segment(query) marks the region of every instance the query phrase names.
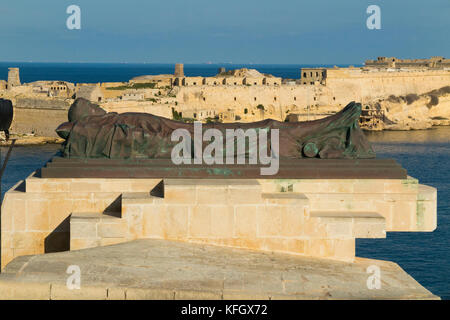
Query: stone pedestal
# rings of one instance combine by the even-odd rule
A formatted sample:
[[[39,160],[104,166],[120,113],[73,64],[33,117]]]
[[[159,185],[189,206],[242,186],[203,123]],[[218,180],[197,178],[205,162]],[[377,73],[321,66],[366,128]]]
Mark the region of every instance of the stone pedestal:
[[[35,174],[20,182],[5,194],[2,211],[1,238],[1,264],[2,268],[14,258],[25,255],[98,247],[138,239],[164,239],[277,252],[347,261],[353,261],[355,257],[355,238],[384,238],[388,231],[433,231],[436,227],[436,189],[419,184],[415,178],[397,179],[245,179],[177,179],[39,178]]]

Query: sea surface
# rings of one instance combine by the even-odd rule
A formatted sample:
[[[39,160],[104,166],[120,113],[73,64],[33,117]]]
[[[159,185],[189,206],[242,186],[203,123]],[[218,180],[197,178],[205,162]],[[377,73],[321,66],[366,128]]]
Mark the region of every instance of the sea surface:
[[[175,64],[132,64],[124,63],[120,64],[114,63],[44,63],[22,62],[0,62],[0,79],[7,80],[8,70],[9,67],[15,67],[20,68],[20,78],[22,83],[26,83],[41,80],[60,80],[75,83],[121,82],[129,81],[133,77],[144,75],[173,74]],[[184,64],[184,72],[186,76],[200,76],[207,77],[217,75],[219,67],[224,67],[228,70],[240,68],[244,68],[255,69],[262,73],[267,73],[279,77],[291,79],[300,79],[300,69],[304,67],[333,67],[333,65],[278,65],[236,64]],[[348,65],[338,65],[341,67],[348,67]]]
[[[435,294],[444,299],[450,299],[450,131],[450,127],[441,127],[428,130],[395,132],[391,131],[366,133],[379,158],[393,158],[400,162],[410,175],[418,179],[421,183],[438,188],[438,228],[432,233],[389,232],[386,239],[357,239],[357,256],[393,261],[397,263],[421,284]],[[0,79],[7,79],[7,67],[19,67],[22,82],[30,82],[38,80],[63,80],[76,83],[81,82],[93,82],[126,81],[135,76],[150,74],[169,74],[174,72],[174,64],[97,64],[75,63],[6,63],[0,62]],[[30,147],[15,147],[2,180],[2,194],[20,180],[24,179],[35,170],[40,168],[60,149],[56,144]],[[213,64],[193,65],[185,64],[185,74],[189,76],[211,76],[216,74],[219,67],[230,69],[245,67],[256,69],[263,73],[269,73],[279,77],[295,79],[300,78],[300,67],[318,67],[319,65],[247,65]],[[2,159],[4,159],[7,148],[0,148]]]

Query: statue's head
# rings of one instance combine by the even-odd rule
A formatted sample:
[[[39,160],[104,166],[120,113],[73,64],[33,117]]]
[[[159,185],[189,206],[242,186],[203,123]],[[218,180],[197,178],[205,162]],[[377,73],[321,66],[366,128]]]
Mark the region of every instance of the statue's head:
[[[84,98],[77,98],[72,105],[69,110],[68,115],[69,122],[73,122],[82,120],[88,116],[105,115],[107,112],[97,105],[92,103]]]
[[[74,102],[69,109],[68,116],[69,122],[62,123],[56,130],[57,134],[63,139],[67,139],[76,121],[81,121],[90,116],[101,116],[106,114],[107,112],[97,105],[93,104],[89,101],[83,98],[78,98]]]

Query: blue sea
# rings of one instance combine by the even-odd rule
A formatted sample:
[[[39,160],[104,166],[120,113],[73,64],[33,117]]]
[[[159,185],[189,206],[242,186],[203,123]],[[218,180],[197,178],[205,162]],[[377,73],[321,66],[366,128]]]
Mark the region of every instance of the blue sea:
[[[124,63],[120,64],[108,63],[44,63],[22,62],[0,62],[0,79],[7,80],[8,67],[15,67],[20,68],[20,77],[22,83],[26,83],[41,80],[61,80],[76,83],[120,82],[128,81],[134,77],[144,75],[173,74],[175,64],[132,64]],[[217,75],[219,67],[224,67],[228,70],[240,68],[247,68],[255,69],[262,73],[267,73],[279,77],[291,79],[300,79],[300,69],[304,67],[333,67],[333,65],[268,65],[246,64],[184,64],[184,72],[186,76],[202,76],[207,77]],[[346,67],[349,65],[338,65],[341,67]]]
[[[357,239],[357,256],[392,261],[397,263],[421,284],[435,294],[444,299],[450,299],[450,134],[450,127],[440,127],[428,130],[393,132],[371,132],[367,134],[379,158],[393,158],[400,162],[410,175],[418,179],[421,183],[436,187],[438,191],[438,229],[431,233],[388,233],[386,239]],[[21,67],[22,83],[38,80],[64,80],[72,82],[91,82],[126,81],[135,76],[147,74],[173,73],[173,65],[85,64],[0,63],[0,79],[7,79],[7,67]],[[30,173],[44,165],[60,148],[56,145],[28,147],[16,147],[13,152],[2,181],[2,192],[10,188],[18,181],[27,177]],[[264,73],[269,73],[286,78],[299,78],[301,65],[244,65],[250,68],[254,68]],[[216,74],[218,68],[222,66],[230,69],[245,66],[239,65],[185,65],[185,74],[205,76]],[[6,153],[6,148],[0,148],[3,160]]]

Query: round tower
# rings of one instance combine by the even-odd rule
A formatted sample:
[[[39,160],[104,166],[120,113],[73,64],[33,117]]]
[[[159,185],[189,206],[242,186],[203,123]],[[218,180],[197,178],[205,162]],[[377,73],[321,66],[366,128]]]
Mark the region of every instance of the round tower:
[[[177,77],[184,77],[184,64],[178,63],[176,64],[175,65],[175,69],[174,76]]]

